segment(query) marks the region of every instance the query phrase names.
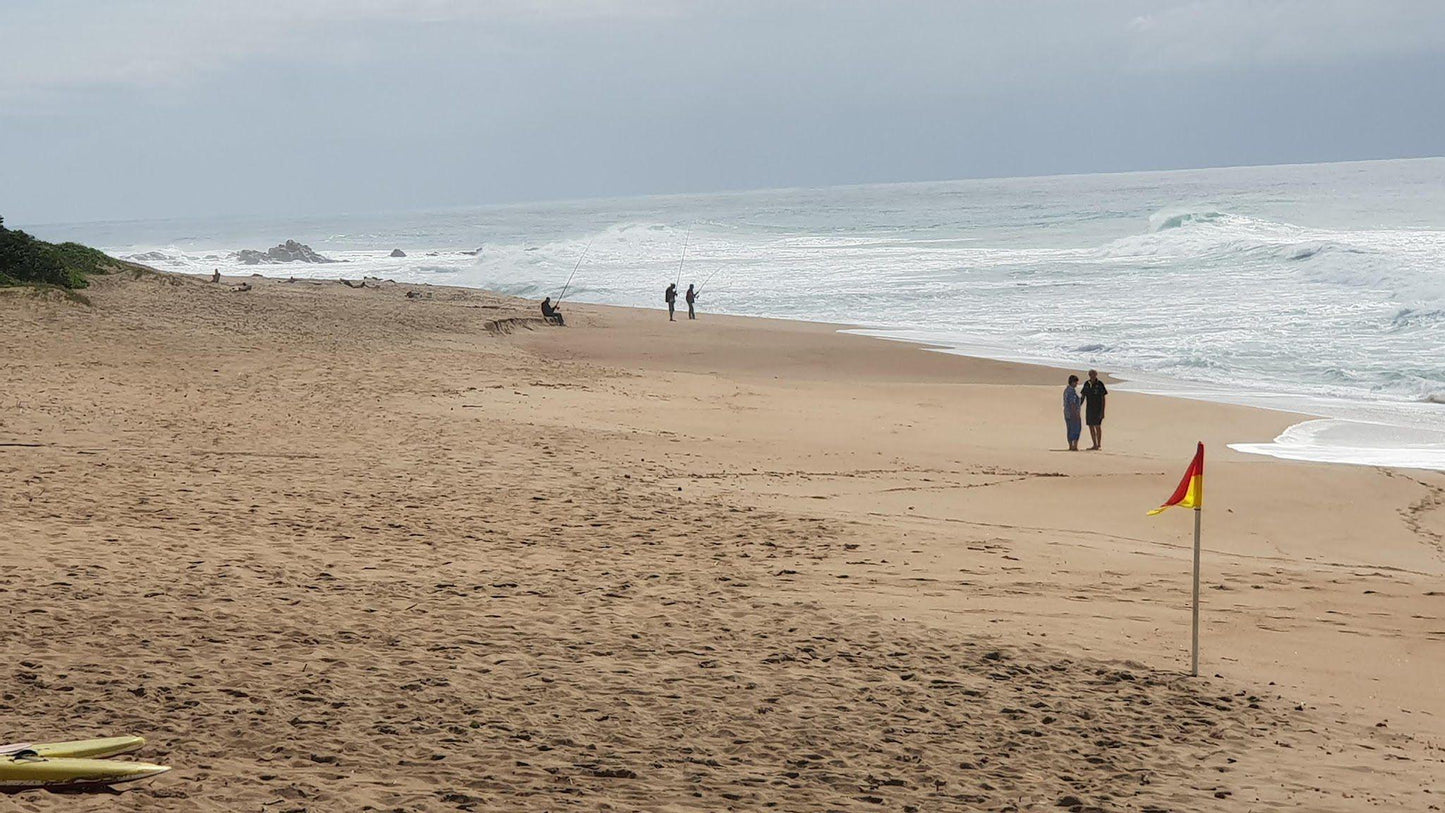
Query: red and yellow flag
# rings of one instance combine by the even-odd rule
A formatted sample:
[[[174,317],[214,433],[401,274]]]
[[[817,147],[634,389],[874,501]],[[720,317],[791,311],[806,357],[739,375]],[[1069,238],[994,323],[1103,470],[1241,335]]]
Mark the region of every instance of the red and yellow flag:
[[[1165,503],[1158,508],[1148,512],[1150,516],[1160,514],[1169,507],[1177,506],[1196,509],[1202,507],[1204,463],[1204,444],[1200,442],[1195,456],[1174,493]]]

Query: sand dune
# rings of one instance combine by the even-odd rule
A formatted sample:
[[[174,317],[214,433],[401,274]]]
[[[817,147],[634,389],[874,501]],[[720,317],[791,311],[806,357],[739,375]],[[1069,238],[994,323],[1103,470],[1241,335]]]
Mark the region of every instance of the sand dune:
[[[1058,454],[1056,371],[941,356],[806,324],[711,318],[671,325],[650,313],[569,306],[569,329],[538,326],[529,306],[473,290],[252,281],[252,291],[161,275],[99,281],[90,308],[11,292],[0,297],[0,497],[10,550],[0,566],[9,665],[0,680],[0,739],[36,740],[126,732],[150,738],[142,758],[174,765],[173,773],[115,796],[14,795],[3,803],[19,810],[1044,810],[1439,809],[1445,789],[1445,710],[1435,684],[1445,660],[1441,475],[1302,465],[1223,453],[1212,461],[1205,678],[1187,678],[1187,518],[1144,519],[1188,462],[1181,422],[1211,443],[1267,437],[1291,418],[1250,410],[1120,395],[1102,454]]]

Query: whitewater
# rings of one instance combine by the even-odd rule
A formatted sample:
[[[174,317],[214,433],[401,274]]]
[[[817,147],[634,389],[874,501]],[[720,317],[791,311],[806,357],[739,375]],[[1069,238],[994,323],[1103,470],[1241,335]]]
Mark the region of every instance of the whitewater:
[[[1268,443],[1236,443],[1239,450],[1293,459],[1445,470],[1445,159],[1414,160],[921,183],[576,201],[369,215],[52,224],[31,229],[44,238],[86,242],[164,270],[326,278],[375,276],[409,282],[472,286],[533,298],[558,294],[586,246],[591,245],[567,298],[598,303],[661,308],[662,289],[676,279],[684,239],[689,243],[681,286],[706,281],[699,300],[702,311],[847,323],[869,334],[924,343],[971,355],[1113,371],[1135,390],[1269,407],[1314,416]],[[240,249],[263,249],[294,238],[341,263],[247,266],[233,256]]]

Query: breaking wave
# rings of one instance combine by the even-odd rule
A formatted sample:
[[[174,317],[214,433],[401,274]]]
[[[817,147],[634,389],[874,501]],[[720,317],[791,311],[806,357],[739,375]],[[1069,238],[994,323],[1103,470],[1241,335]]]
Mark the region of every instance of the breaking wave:
[[[1226,213],[1215,211],[1188,211],[1166,210],[1150,215],[1150,231],[1155,233],[1199,223],[1209,223],[1230,217]]]
[[[1367,253],[1368,247],[1350,244],[1348,234],[1322,232],[1292,225],[1214,211],[1169,214],[1158,213],[1150,217],[1151,228],[1146,232],[1118,239],[1100,248],[1100,257],[1113,259],[1220,260],[1233,258],[1254,259],[1307,260],[1335,251]]]
[[[1445,304],[1445,231],[1384,229],[1346,230],[1315,228],[1210,210],[1198,212],[1160,212],[1150,217],[1150,231],[1118,238],[1082,255],[1084,262],[1161,267],[1229,281],[1245,275],[1301,286],[1300,294],[1322,285],[1382,291],[1409,309],[1425,310]]]

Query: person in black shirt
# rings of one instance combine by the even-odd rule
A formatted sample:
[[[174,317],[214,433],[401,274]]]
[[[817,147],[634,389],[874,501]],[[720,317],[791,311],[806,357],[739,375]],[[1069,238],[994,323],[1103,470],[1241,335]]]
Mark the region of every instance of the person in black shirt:
[[[546,321],[560,326],[564,325],[564,321],[559,309],[552,305],[550,297],[546,297],[541,304],[541,311]]]
[[[1105,400],[1108,393],[1107,389],[1102,381],[1098,379],[1097,370],[1088,370],[1088,380],[1081,387],[1080,393],[1085,403],[1085,422],[1088,427],[1093,444],[1089,449],[1094,450],[1102,449],[1102,424],[1105,413]]]
[[[697,297],[697,293],[691,283],[685,294],[685,299],[688,306],[688,315],[689,319],[696,319],[694,305]]]

